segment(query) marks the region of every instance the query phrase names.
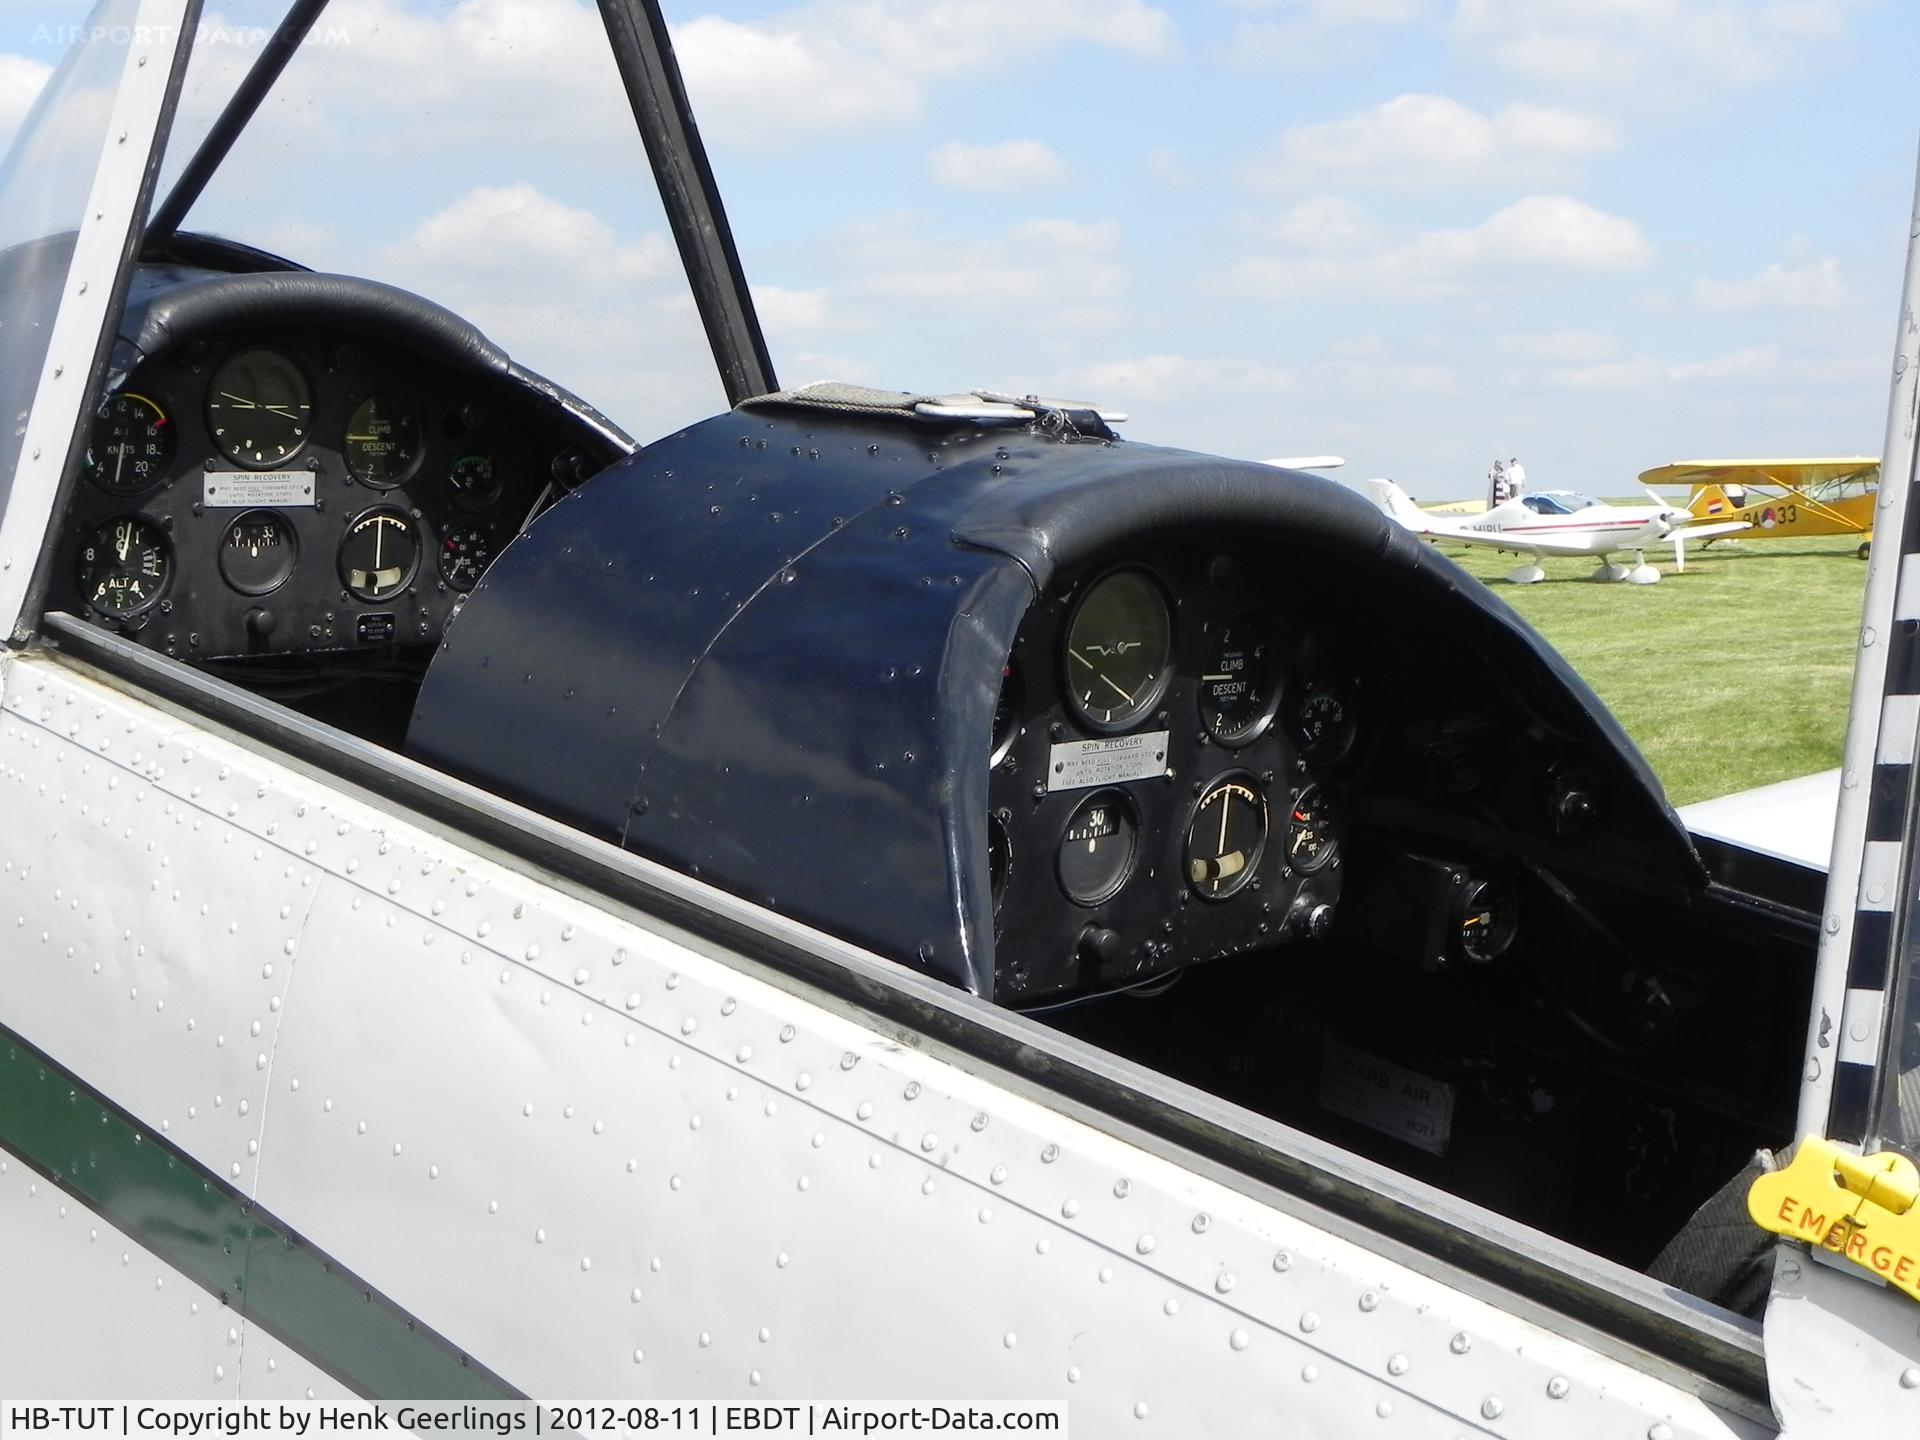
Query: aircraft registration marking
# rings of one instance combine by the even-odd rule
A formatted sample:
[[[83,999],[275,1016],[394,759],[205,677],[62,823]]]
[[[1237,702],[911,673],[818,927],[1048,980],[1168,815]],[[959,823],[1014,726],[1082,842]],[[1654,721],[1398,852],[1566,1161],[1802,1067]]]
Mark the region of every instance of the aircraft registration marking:
[[[1046,784],[1050,792],[1121,784],[1165,775],[1170,731],[1162,730],[1112,738],[1070,741],[1051,745]]]
[[[281,471],[210,471],[205,473],[203,485],[203,505],[207,508],[309,507],[315,504],[315,475],[307,470]]]
[[[1318,1102],[1329,1111],[1437,1155],[1445,1154],[1450,1140],[1454,1087],[1341,1044],[1329,1042],[1325,1049]]]

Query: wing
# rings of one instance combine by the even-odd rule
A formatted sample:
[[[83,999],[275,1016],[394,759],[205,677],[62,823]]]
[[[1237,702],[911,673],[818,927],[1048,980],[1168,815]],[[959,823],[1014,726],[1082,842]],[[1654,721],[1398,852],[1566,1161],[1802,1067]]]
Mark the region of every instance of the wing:
[[[1459,529],[1434,524],[1424,532],[1430,539],[1455,541],[1509,552],[1547,556],[1593,556],[1597,553],[1589,543],[1526,536],[1490,531]]]
[[[1681,461],[1643,471],[1639,477],[1643,486],[1697,486],[1703,484],[1735,485],[1748,487],[1775,486],[1798,490],[1821,481],[1854,475],[1867,470],[1877,471],[1880,463],[1876,457],[1857,456],[1851,457]]]
[[[1744,520],[1703,525],[1684,525],[1676,528],[1673,534],[1687,540],[1704,539],[1751,529],[1752,525]]]

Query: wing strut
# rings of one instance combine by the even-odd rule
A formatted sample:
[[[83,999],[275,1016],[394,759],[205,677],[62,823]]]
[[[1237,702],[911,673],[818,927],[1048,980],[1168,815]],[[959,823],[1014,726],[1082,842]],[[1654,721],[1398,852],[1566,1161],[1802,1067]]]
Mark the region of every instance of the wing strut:
[[[687,97],[658,0],[599,0],[599,6],[627,94],[653,166],[659,194],[678,247],[730,404],[777,389],[774,372],[724,210]]]

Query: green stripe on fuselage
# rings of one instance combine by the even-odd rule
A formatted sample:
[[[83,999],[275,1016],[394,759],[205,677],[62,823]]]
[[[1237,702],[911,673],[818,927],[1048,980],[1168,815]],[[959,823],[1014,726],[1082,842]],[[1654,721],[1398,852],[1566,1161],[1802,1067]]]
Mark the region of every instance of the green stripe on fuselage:
[[[364,1397],[447,1400],[520,1398],[520,1393],[265,1212],[229,1184],[138,1123],[6,1028],[0,1026],[0,1147],[8,1150],[219,1299]]]

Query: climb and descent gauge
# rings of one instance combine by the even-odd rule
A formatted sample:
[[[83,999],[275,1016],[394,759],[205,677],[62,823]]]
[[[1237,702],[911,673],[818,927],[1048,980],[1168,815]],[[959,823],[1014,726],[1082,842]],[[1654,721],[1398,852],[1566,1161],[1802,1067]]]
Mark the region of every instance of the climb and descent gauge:
[[[277,351],[260,348],[238,351],[219,366],[210,383],[207,401],[207,424],[217,447],[231,462],[251,468],[270,468],[293,458],[305,445],[310,431],[311,393],[304,376],[292,360]]]
[[[1200,677],[1199,702],[1204,725],[1215,740],[1230,747],[1247,745],[1265,731],[1275,712],[1277,695],[1272,649],[1264,622],[1256,615],[1246,613],[1217,630],[1211,638]]]
[[[1137,568],[1113,571],[1088,587],[1075,606],[1067,626],[1063,664],[1068,701],[1080,719],[1097,731],[1111,732],[1125,729],[1150,711],[1165,692],[1171,667],[1172,620],[1162,589],[1152,577]]]
[[[121,516],[95,529],[80,552],[78,579],[84,600],[97,612],[124,620],[143,613],[159,601],[171,573],[171,549],[158,527],[139,517]]]
[[[349,593],[362,600],[374,602],[386,600],[403,589],[413,578],[419,558],[419,542],[411,521],[403,512],[385,507],[367,511],[354,521],[343,538],[338,553],[338,572]]]
[[[1267,839],[1269,822],[1266,798],[1252,774],[1237,772],[1216,779],[1201,796],[1189,825],[1182,862],[1190,887],[1204,899],[1223,900],[1239,892],[1254,876]]]
[[[109,398],[96,413],[84,465],[89,478],[103,489],[118,495],[133,495],[164,479],[175,450],[174,431],[165,412],[152,398],[130,392],[122,392]]]
[[[1519,920],[1516,898],[1504,883],[1484,878],[1474,880],[1464,887],[1455,905],[1455,943],[1461,957],[1473,963],[1488,963],[1497,959],[1509,949],[1517,933]]]
[[[492,539],[484,528],[477,526],[459,526],[448,531],[441,542],[438,565],[441,578],[452,588],[464,592],[474,588],[493,559]]]
[[[1301,758],[1317,766],[1335,765],[1345,759],[1355,737],[1351,706],[1339,687],[1324,682],[1308,686],[1295,713],[1295,727]]]
[[[375,489],[389,489],[405,481],[416,466],[420,453],[420,425],[417,415],[401,401],[388,393],[375,393],[361,401],[348,420],[340,451],[349,471],[357,480]]]
[[[447,482],[449,496],[455,505],[471,514],[484,511],[497,502],[502,494],[503,482],[496,469],[492,456],[478,453],[463,455],[454,460],[448,471]]]
[[[1130,874],[1138,839],[1138,821],[1129,800],[1118,790],[1104,790],[1088,798],[1076,809],[1063,836],[1058,857],[1058,875],[1064,892],[1077,903],[1090,906],[1102,903],[1120,889]]]
[[[1338,847],[1334,813],[1319,785],[1307,785],[1295,795],[1288,820],[1287,833],[1287,861],[1297,872],[1310,873],[1318,871],[1334,860]]]
[[[251,510],[229,524],[220,544],[218,567],[224,581],[241,595],[260,596],[273,592],[291,576],[297,559],[297,542],[292,528],[284,516],[272,510]]]

